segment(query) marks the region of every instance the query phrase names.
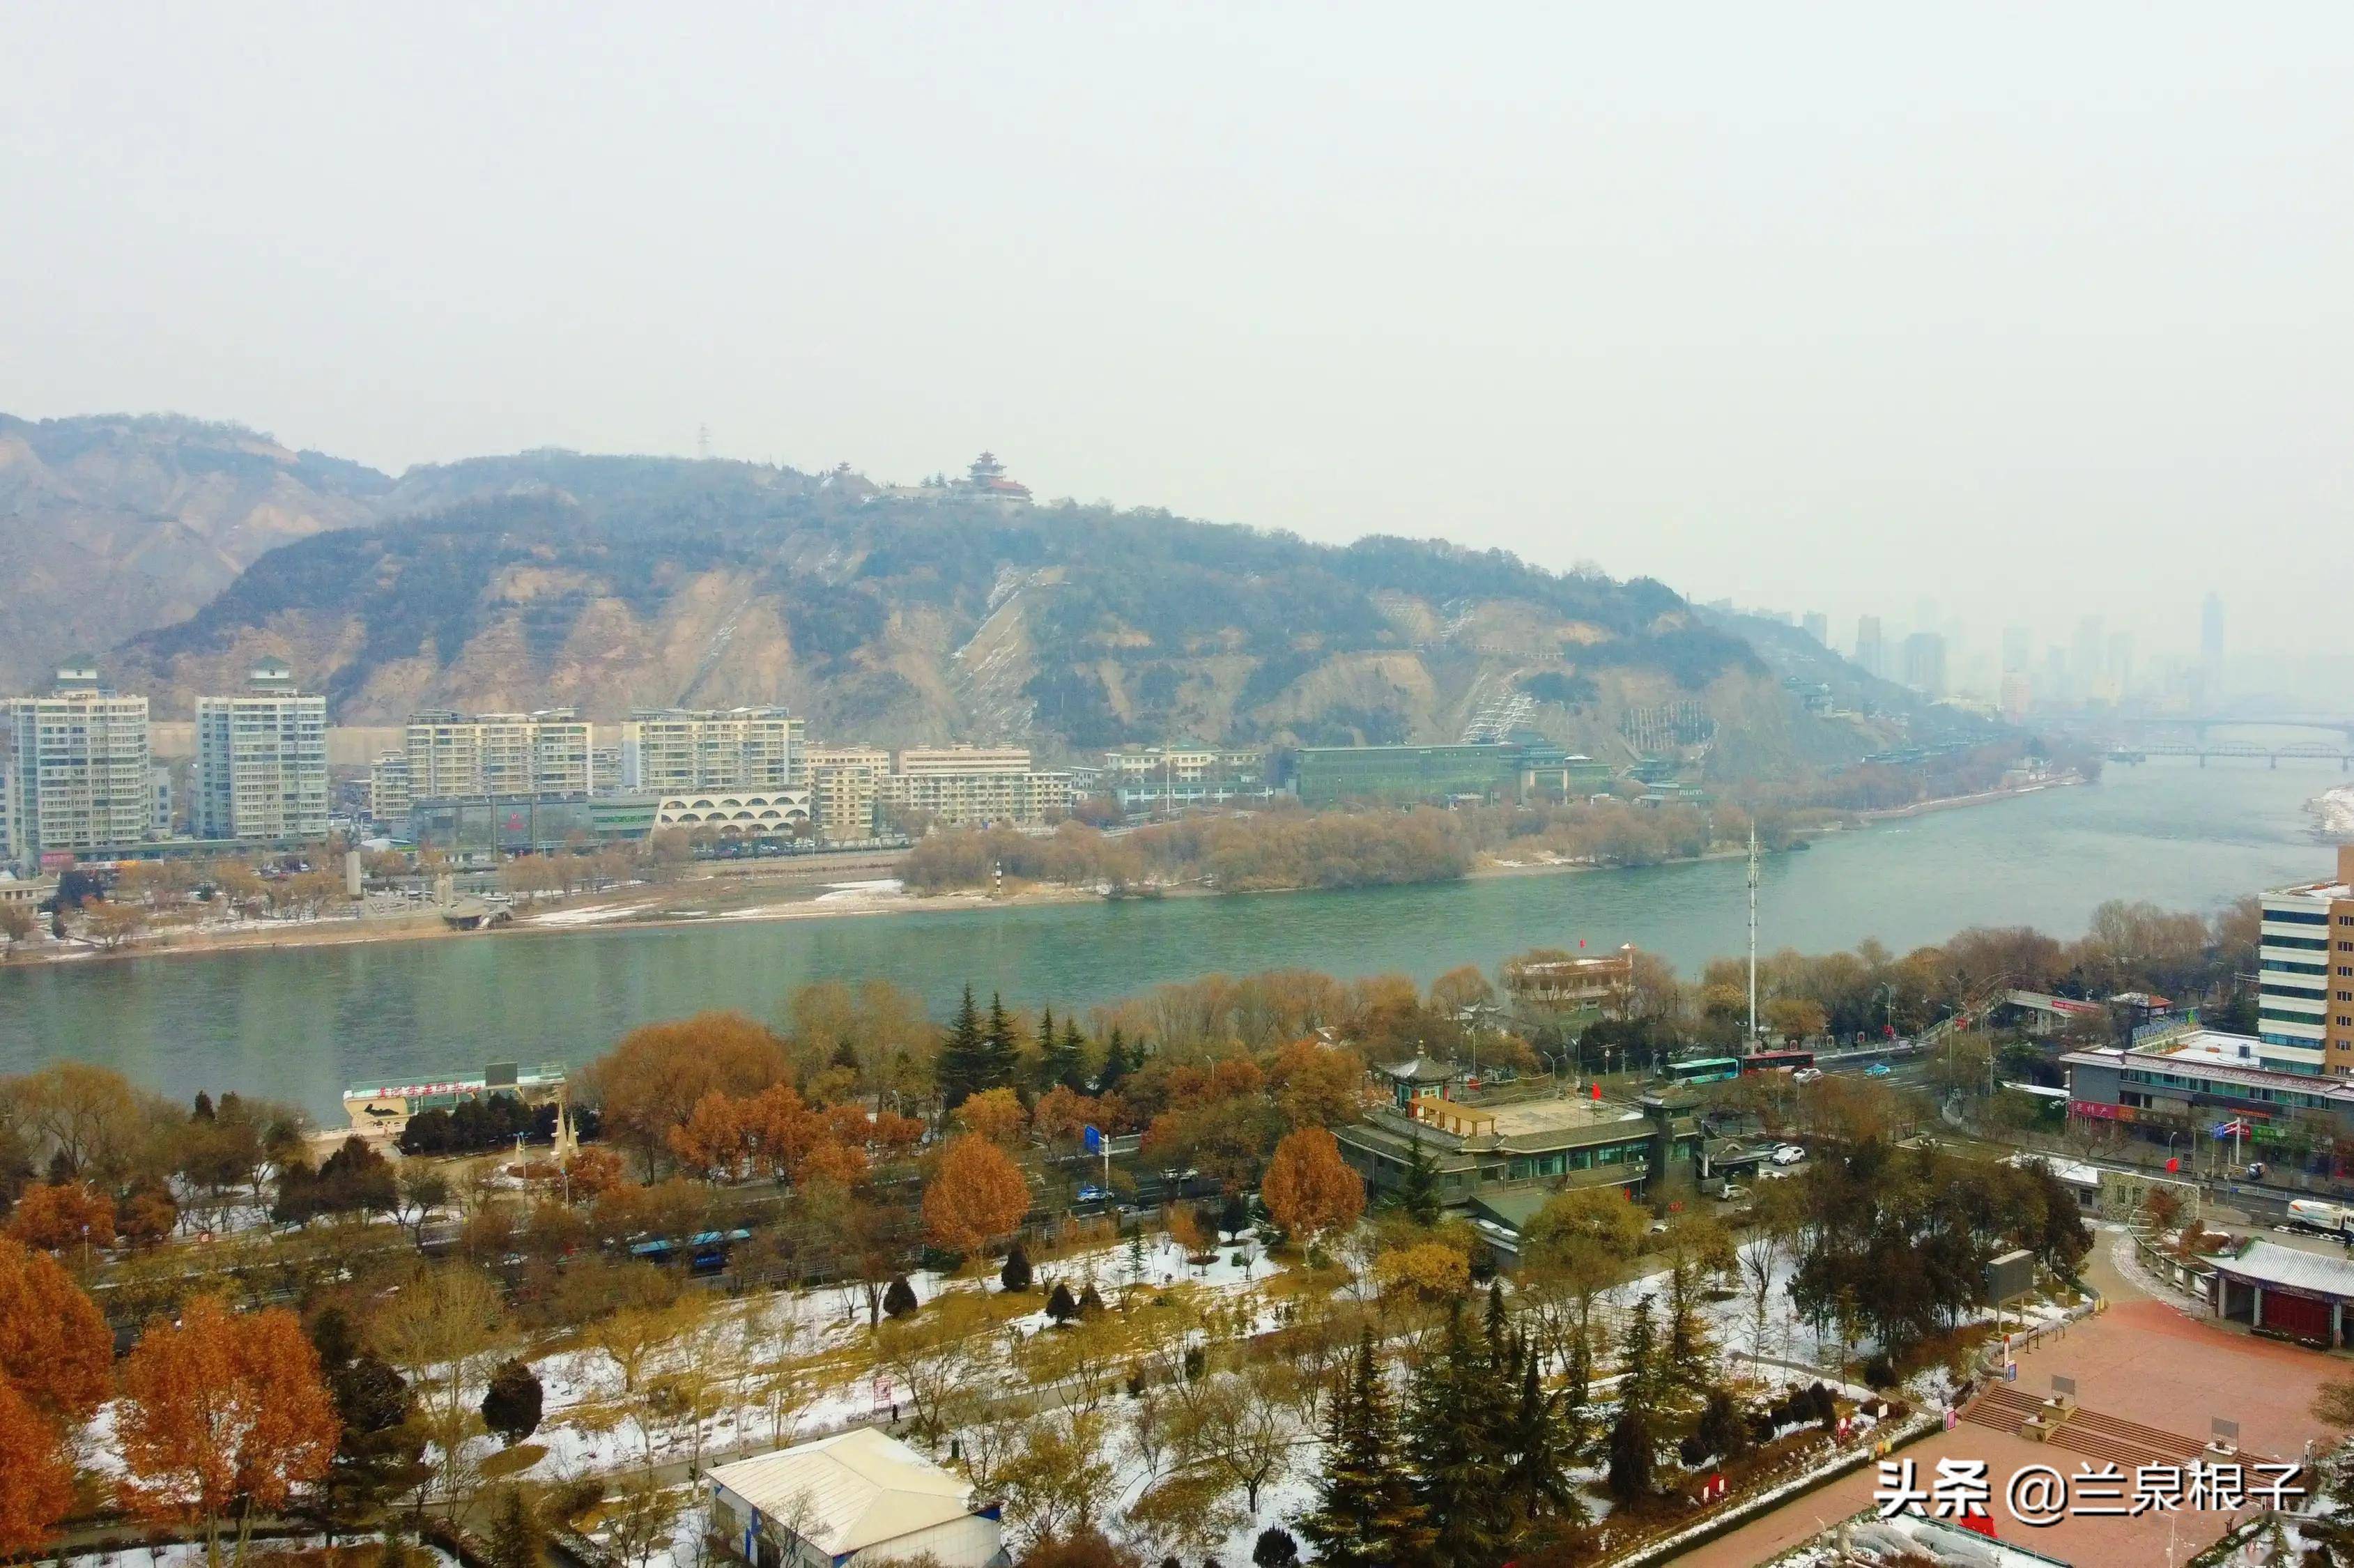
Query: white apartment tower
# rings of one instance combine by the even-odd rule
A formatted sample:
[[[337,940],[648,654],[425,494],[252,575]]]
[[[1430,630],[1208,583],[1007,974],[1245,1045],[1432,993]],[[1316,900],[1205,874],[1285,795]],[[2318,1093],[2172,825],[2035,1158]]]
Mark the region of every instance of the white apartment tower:
[[[462,714],[447,711],[423,711],[409,717],[405,733],[405,794],[400,801],[404,815],[408,801],[489,795],[588,795],[594,782],[590,726],[576,710],[567,708],[524,713]]]
[[[7,836],[16,860],[36,869],[45,855],[76,855],[146,842],[152,836],[153,807],[148,701],[144,696],[122,695],[101,687],[94,666],[80,662],[59,670],[49,695],[14,699],[7,705],[12,758],[8,767]]]
[[[712,789],[769,791],[783,789],[794,782],[793,749],[802,723],[779,707],[747,707],[729,710],[636,709],[624,724],[621,748],[621,784],[626,790],[659,795],[684,794]]]
[[[252,668],[246,691],[236,695],[199,697],[196,703],[196,773],[193,818],[197,838],[276,842],[317,839],[326,834],[329,810],[325,699],[322,694],[301,693],[285,663],[269,659]]]

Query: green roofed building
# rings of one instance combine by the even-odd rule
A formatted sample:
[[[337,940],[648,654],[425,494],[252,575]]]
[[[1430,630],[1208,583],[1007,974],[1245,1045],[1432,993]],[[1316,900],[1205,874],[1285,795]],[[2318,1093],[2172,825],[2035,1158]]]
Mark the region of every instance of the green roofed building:
[[[1300,747],[1297,755],[1296,790],[1303,804],[1321,806],[1358,800],[1419,800],[1469,797],[1495,800],[1587,792],[1608,786],[1608,768],[1542,741],[1511,740],[1444,745]]]

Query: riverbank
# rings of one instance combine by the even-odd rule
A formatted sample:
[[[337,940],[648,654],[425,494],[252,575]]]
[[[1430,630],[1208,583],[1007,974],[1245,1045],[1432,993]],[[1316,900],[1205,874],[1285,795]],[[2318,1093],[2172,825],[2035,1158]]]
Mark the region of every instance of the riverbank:
[[[194,927],[151,933],[113,948],[39,938],[39,946],[10,951],[0,966],[67,963],[80,966],[130,959],[180,958],[366,944],[564,935],[602,930],[679,929],[735,924],[887,915],[939,915],[1169,898],[1232,898],[1253,895],[1330,892],[1315,886],[1223,891],[1198,885],[1156,886],[1140,893],[1115,894],[1100,888],[1025,884],[998,894],[976,888],[913,895],[893,877],[834,883],[811,882],[807,866],[790,866],[765,876],[760,863],[722,863],[691,882],[630,885],[546,906],[523,905],[510,923],[472,931],[451,929],[436,913],[375,915],[244,923],[222,930]],[[1532,861],[1489,859],[1458,877],[1406,885],[1438,885],[1446,882],[1646,869],[1563,858]],[[1864,825],[2017,798],[2082,780],[2072,777],[1856,814]],[[1745,858],[1745,849],[1727,846],[1649,863],[1655,866],[1684,866]],[[1845,830],[1835,824],[1801,836],[1787,853]]]

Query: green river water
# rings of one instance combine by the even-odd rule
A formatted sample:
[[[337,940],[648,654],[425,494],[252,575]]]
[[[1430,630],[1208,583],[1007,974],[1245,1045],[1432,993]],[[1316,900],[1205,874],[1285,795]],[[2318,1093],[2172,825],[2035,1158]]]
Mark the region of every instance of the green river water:
[[[706,1008],[735,1008],[779,1021],[790,991],[811,979],[885,977],[919,991],[942,1014],[966,980],[1023,1004],[1087,1005],[1176,978],[1298,965],[1348,975],[1398,969],[1423,980],[1465,961],[1487,968],[1530,946],[1633,943],[1664,954],[1685,972],[1744,945],[1744,865],[1719,861],[1629,871],[1501,876],[1415,887],[726,923],[695,927],[579,929],[452,939],[13,966],[0,970],[0,1074],[68,1055],[109,1065],[175,1097],[228,1086],[302,1102],[334,1124],[345,1084],[429,1079],[497,1060],[586,1062],[636,1023]],[[1973,924],[2031,924],[2070,936],[2110,896],[2205,910],[2241,894],[2326,873],[2331,853],[2310,836],[2301,803],[2342,779],[2335,768],[2162,763],[2109,769],[2105,781],[1882,823],[1764,863],[1759,908],[1761,947],[1826,950],[1873,937],[1902,951]]]

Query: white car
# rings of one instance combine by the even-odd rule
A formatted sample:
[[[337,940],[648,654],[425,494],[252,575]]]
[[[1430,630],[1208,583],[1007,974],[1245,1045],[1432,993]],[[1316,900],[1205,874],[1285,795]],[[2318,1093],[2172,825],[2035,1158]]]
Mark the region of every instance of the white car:
[[[1794,1082],[1803,1084],[1820,1080],[1824,1075],[1823,1070],[1818,1067],[1809,1066],[1797,1069],[1792,1075]]]
[[[1776,1147],[1771,1156],[1772,1161],[1777,1166],[1790,1166],[1800,1162],[1806,1158],[1806,1151],[1801,1146],[1786,1143]]]

